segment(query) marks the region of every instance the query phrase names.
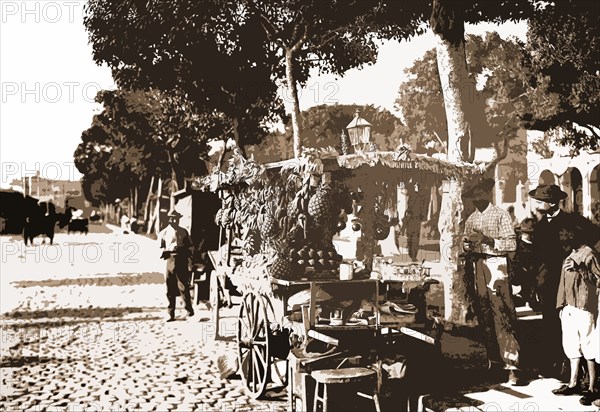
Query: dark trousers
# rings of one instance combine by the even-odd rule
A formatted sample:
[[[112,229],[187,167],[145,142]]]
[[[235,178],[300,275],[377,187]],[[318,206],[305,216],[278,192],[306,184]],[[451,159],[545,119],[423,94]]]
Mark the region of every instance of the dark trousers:
[[[181,295],[183,297],[185,308],[189,313],[193,312],[193,308],[190,293],[190,273],[188,270],[188,266],[187,257],[179,255],[170,257],[167,260],[166,282],[167,288],[167,295],[169,304],[168,308],[170,317],[174,317],[177,297]]]
[[[562,346],[562,335],[561,322],[559,316],[559,312],[556,307],[556,298],[558,285],[550,284],[546,284],[541,287],[539,292],[541,297],[543,334],[539,347],[544,361],[544,365],[540,365],[545,369],[550,369],[554,366],[559,366],[566,358]]]

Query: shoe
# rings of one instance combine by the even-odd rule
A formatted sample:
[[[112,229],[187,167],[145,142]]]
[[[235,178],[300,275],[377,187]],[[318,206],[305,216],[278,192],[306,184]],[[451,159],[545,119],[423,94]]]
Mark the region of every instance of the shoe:
[[[172,322],[176,320],[174,317],[171,317],[167,319],[166,322]]]
[[[596,400],[600,400],[600,392],[596,391],[590,392],[592,391],[584,391],[582,397],[579,402],[581,404],[585,406],[591,406]]]
[[[551,391],[553,394],[562,396],[575,395],[581,394],[580,390],[577,386],[573,387],[569,387],[568,385],[563,385],[559,388]]]
[[[507,383],[511,386],[525,386],[527,383],[519,374],[517,371],[513,370],[509,370],[508,382]]]
[[[194,312],[193,310],[189,311],[188,312],[188,318],[193,317],[195,313]]]

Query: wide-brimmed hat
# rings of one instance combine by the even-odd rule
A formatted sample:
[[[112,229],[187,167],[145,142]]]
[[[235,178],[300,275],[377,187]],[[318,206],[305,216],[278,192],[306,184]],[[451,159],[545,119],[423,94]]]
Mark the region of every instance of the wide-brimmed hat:
[[[181,218],[183,215],[178,212],[177,210],[173,209],[172,209],[168,212],[167,216],[170,217]]]
[[[556,203],[561,200],[566,198],[568,196],[566,192],[562,191],[558,186],[554,184],[548,185],[540,185],[533,190],[529,192],[529,196],[534,199],[541,201],[552,203]]]
[[[477,191],[489,192],[494,188],[495,184],[495,180],[492,178],[484,178],[479,180],[476,184],[463,193],[463,196],[471,196]]]
[[[533,233],[536,220],[532,218],[526,218],[521,221],[520,225],[516,229],[518,232],[523,233]]]

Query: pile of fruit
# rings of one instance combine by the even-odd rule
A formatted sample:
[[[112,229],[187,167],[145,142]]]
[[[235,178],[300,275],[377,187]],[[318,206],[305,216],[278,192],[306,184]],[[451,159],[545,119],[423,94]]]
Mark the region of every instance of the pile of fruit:
[[[314,159],[291,169],[283,170],[281,174],[265,179],[237,193],[230,192],[223,195],[223,207],[217,214],[215,221],[223,227],[231,229],[235,237],[241,241],[243,254],[248,257],[260,254],[272,257],[269,267],[269,274],[274,277],[290,279],[296,276],[301,277],[310,272],[323,272],[337,269],[342,259],[333,246],[333,235],[345,227],[348,213],[352,211],[352,200],[346,187],[336,179],[334,184],[331,178],[324,179],[321,171],[315,169]]]
[[[342,260],[342,256],[338,253],[333,246],[320,249],[316,249],[305,245],[299,249],[294,248],[290,249],[290,256],[295,268],[305,272],[308,267],[316,270],[335,270],[339,268],[339,265]]]

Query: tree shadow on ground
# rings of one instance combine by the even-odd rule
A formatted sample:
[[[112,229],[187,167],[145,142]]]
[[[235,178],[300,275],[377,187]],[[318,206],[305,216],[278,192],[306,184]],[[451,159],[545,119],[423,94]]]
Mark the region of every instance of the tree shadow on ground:
[[[136,313],[142,313],[149,310],[145,308],[133,307],[124,307],[120,308],[84,308],[62,309],[57,309],[45,311],[14,311],[3,315],[0,319],[7,320],[26,320],[50,318],[75,318],[79,319],[100,318],[104,321],[107,318],[116,318],[123,317],[129,314]]]

